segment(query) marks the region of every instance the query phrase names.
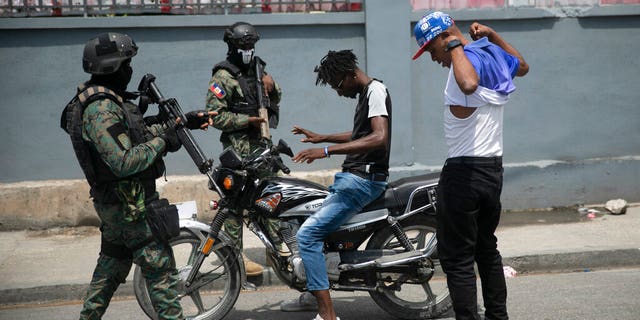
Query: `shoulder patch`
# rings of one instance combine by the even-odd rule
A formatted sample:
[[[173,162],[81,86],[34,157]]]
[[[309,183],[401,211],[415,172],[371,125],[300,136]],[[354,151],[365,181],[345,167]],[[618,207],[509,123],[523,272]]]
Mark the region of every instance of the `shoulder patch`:
[[[214,93],[214,94],[217,98],[221,99],[225,97],[226,93],[218,83],[214,82],[213,82],[210,88],[210,91]]]
[[[112,138],[116,143],[121,150],[125,151],[131,148],[129,139],[126,133],[126,129],[122,123],[123,122],[117,122],[107,129]]]

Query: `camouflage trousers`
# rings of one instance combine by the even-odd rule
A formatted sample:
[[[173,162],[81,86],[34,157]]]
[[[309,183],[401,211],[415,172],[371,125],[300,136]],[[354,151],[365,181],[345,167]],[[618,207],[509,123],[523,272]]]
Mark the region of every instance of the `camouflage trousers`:
[[[80,317],[81,320],[88,319],[101,319],[107,308],[114,293],[120,284],[124,283],[133,263],[138,264],[141,268],[142,273],[148,284],[150,297],[160,319],[172,320],[177,319],[184,319],[176,288],[178,283],[178,278],[173,255],[170,246],[159,244],[154,241],[130,252],[125,249],[125,255],[117,258],[100,253],[84,302]],[[105,204],[94,202],[94,206],[102,222],[101,226],[103,246],[105,241],[112,245],[130,248],[136,248],[146,241],[152,234],[144,218],[133,222],[125,222],[124,211],[121,205]]]
[[[260,141],[250,140],[249,135],[244,131],[238,131],[233,133],[227,133],[220,137],[224,148],[232,146],[243,158],[256,151],[261,147]],[[241,250],[243,247],[243,242],[242,238],[243,232],[243,224],[242,220],[243,212],[238,212],[235,210],[231,210],[231,214],[224,223],[224,230],[237,245]],[[282,242],[278,235],[278,220],[265,218],[262,224],[265,225],[270,238],[276,240],[275,243],[277,249],[282,250]],[[263,178],[276,175],[275,173],[268,171],[264,171],[259,174],[259,178]]]
[[[242,239],[243,235],[243,225],[241,213],[231,211],[230,216],[225,220],[224,225],[224,229],[231,239],[236,243],[238,248],[243,249],[243,243]],[[282,243],[278,234],[278,219],[265,219],[261,223],[265,225],[270,238],[275,240],[275,244],[277,249],[282,250]]]

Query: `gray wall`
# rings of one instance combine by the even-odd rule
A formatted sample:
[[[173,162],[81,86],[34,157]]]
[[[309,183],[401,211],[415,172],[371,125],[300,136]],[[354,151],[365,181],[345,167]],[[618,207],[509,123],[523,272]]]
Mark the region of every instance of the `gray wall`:
[[[268,61],[267,69],[283,88],[281,124],[272,134],[289,142],[295,151],[307,147],[288,131],[294,123],[322,133],[350,130],[355,101],[337,97],[330,88],[315,86],[313,68],[329,49],[353,49],[368,74],[383,80],[389,87],[394,105],[392,176],[398,177],[439,169],[445,158],[446,150],[442,136],[442,94],[447,71],[426,58],[416,61],[409,60],[416,47],[410,31],[421,13],[411,13],[408,2],[370,1],[363,13],[243,15],[229,16],[0,19],[0,108],[6,122],[0,128],[0,182],[82,178],[68,139],[58,125],[61,110],[74,93],[75,86],[88,78],[81,68],[82,47],[88,38],[105,31],[123,32],[132,36],[140,47],[139,55],[133,60],[134,76],[130,89],[134,89],[143,73],[154,73],[164,96],[176,97],[185,110],[202,108],[212,65],[225,57],[226,45],[220,40],[224,27],[240,19],[256,24],[262,36],[256,53]],[[463,31],[477,17],[498,31],[521,51],[532,68],[528,76],[515,80],[518,88],[505,112],[505,185],[503,196],[504,208],[527,208],[571,205],[579,202],[594,203],[614,198],[640,202],[640,128],[638,124],[640,92],[636,79],[640,69],[636,54],[640,48],[640,10],[632,5],[627,11],[599,9],[569,17],[562,13],[540,10],[480,10],[451,12]],[[183,151],[168,156],[168,174],[195,175],[197,171]],[[221,150],[216,130],[195,133],[206,153],[215,159]],[[342,157],[334,157],[308,165],[288,164],[295,172],[338,168]]]

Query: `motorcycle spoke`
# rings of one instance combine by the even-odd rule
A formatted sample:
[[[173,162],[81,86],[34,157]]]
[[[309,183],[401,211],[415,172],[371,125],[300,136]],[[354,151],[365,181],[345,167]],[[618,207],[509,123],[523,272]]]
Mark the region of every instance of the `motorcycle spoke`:
[[[425,292],[427,297],[427,301],[429,305],[435,303],[437,296],[438,295],[435,295],[429,283],[423,283],[422,286]]]
[[[194,292],[207,285],[218,279],[222,278],[226,273],[226,272],[216,274],[212,273],[214,270],[208,272],[197,277],[193,284],[187,289],[188,295],[192,292]]]
[[[198,314],[200,314],[204,312],[206,310],[203,303],[202,298],[199,291],[194,291],[189,295],[193,303],[196,307],[198,310]]]
[[[417,244],[416,248],[419,249],[423,249],[426,244],[427,233],[423,232],[419,232],[417,236],[412,241],[412,243],[416,242]]]

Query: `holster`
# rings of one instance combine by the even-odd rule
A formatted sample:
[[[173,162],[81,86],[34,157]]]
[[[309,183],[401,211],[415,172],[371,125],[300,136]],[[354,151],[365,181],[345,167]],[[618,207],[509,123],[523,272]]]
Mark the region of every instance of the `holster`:
[[[178,210],[176,206],[169,204],[168,199],[157,199],[146,205],[146,220],[156,241],[160,243],[167,243],[170,239],[179,235],[180,231]]]

